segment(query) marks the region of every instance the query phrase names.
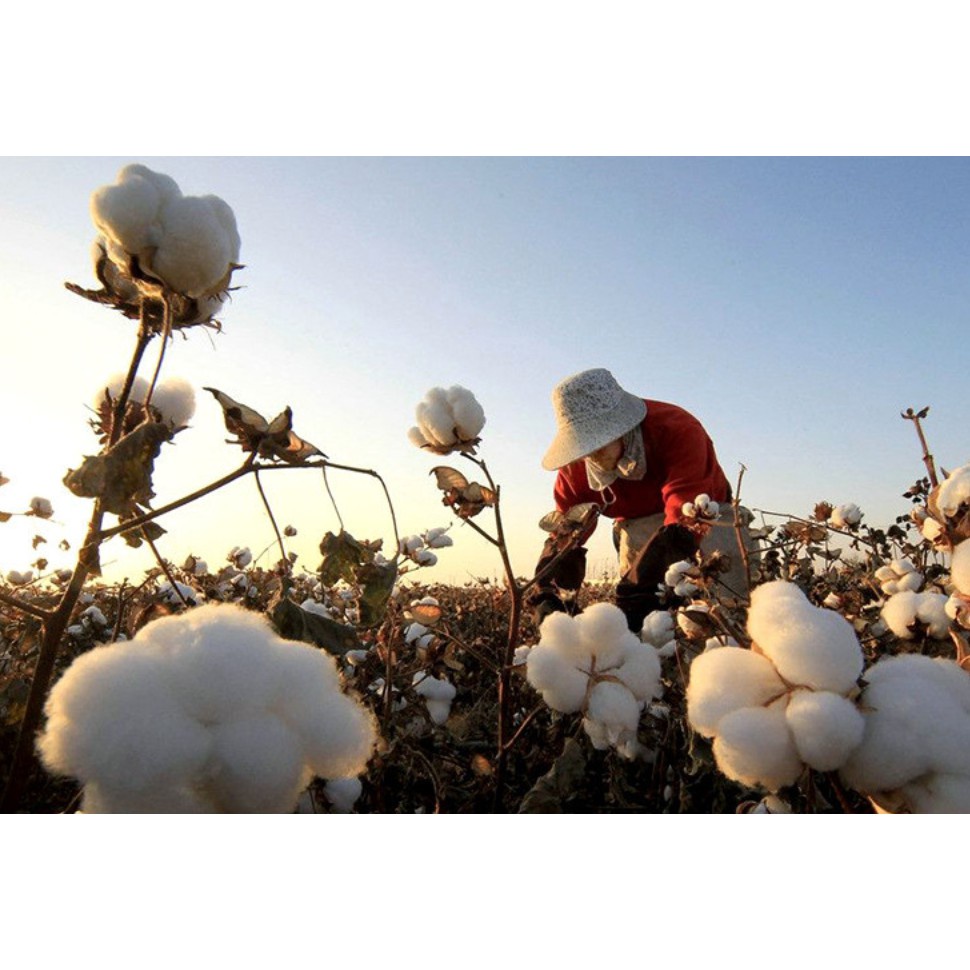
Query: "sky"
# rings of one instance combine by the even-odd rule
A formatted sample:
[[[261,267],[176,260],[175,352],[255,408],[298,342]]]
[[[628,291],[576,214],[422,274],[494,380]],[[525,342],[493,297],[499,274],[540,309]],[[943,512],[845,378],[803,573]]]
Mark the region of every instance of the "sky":
[[[459,384],[473,391],[487,414],[480,453],[499,486],[514,570],[530,575],[543,539],[537,521],[552,508],[552,476],[539,463],[556,430],[549,395],[560,379],[588,367],[607,367],[631,393],[684,406],[706,425],[730,481],[745,467],[740,496],[748,507],[805,516],[818,500],[858,503],[871,525],[886,525],[909,508],[901,494],[924,470],[916,435],[899,411],[931,406],[925,429],[938,462],[950,469],[970,460],[964,422],[968,403],[963,348],[969,303],[970,162],[961,157],[125,157],[0,158],[0,317],[3,339],[0,403],[7,422],[0,449],[0,511],[21,512],[35,494],[52,500],[52,523],[17,518],[0,527],[0,569],[29,569],[35,532],[49,540],[40,550],[54,566],[71,564],[56,542],[78,543],[91,508],[60,484],[65,472],[97,449],[87,409],[106,380],[128,366],[135,324],[66,291],[64,280],[92,287],[90,194],[135,160],[176,179],[185,195],[220,195],[234,210],[242,241],[239,289],[221,313],[222,334],[197,329],[171,342],[162,374],[188,379],[198,391],[196,417],[156,461],[156,504],[163,504],[220,477],[241,462],[206,386],[218,388],[271,418],[289,404],[297,431],[337,462],[378,471],[386,480],[402,535],[451,524],[454,544],[415,579],[460,583],[502,575],[497,551],[444,508],[429,470],[443,462],[481,479],[478,469],[457,457],[440,460],[407,442],[415,407],[430,387]],[[386,502],[375,479],[347,473],[330,475],[338,516],[318,472],[288,471],[264,478],[278,521],[295,526],[299,567],[316,568],[320,537],[343,526],[358,538],[394,540]],[[262,552],[274,537],[253,482],[246,480],[163,519],[162,554],[178,564],[191,552],[217,568],[234,545]],[[114,541],[103,552],[107,578],[138,579],[153,560]],[[608,526],[602,523],[590,546],[591,577],[613,568]],[[491,530],[490,512],[475,521]]]

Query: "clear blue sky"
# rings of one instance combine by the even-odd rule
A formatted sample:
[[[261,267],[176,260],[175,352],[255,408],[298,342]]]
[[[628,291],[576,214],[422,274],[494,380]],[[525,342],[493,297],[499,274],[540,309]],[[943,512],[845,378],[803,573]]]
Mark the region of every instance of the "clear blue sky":
[[[907,407],[933,407],[926,429],[938,461],[951,468],[970,460],[964,421],[970,403],[963,352],[970,304],[970,162],[963,158],[175,158],[0,159],[0,316],[3,344],[1,472],[13,481],[0,490],[0,509],[14,511],[34,494],[49,497],[73,542],[88,508],[59,485],[65,470],[94,449],[84,407],[103,380],[125,366],[133,338],[132,324],[63,290],[64,279],[92,286],[88,197],[132,160],[173,176],[186,194],[215,193],[233,206],[242,237],[241,289],[223,312],[224,335],[175,339],[165,372],[219,388],[271,416],[290,404],[298,431],[337,461],[374,468],[387,478],[405,534],[450,521],[427,472],[438,460],[406,442],[415,405],[430,386],[460,383],[475,392],[487,414],[482,453],[501,486],[516,570],[530,573],[542,536],[535,523],[551,506],[552,475],[538,465],[555,429],[548,394],[558,379],[586,367],[608,366],[629,391],[686,406],[708,427],[730,480],[746,464],[742,498],[751,506],[806,515],[817,500],[859,503],[871,523],[885,525],[908,507],[900,493],[924,471],[915,436],[898,412]],[[162,551],[177,562],[190,550],[217,564],[233,544],[262,549],[272,538],[253,486],[240,485],[168,520]],[[216,403],[200,390],[196,419],[158,461],[157,501],[166,501],[236,466],[241,454],[227,449]],[[279,518],[300,528],[301,565],[317,565],[316,541],[338,523],[318,477],[286,472],[272,488]],[[346,527],[361,538],[391,537],[380,491],[367,479],[332,478]],[[452,581],[499,573],[499,560],[477,535],[456,525],[455,543],[422,578]],[[0,526],[0,567],[24,568],[33,557],[25,522]],[[104,556],[133,579],[145,564],[120,546]],[[593,562],[608,562],[607,528],[601,526]]]

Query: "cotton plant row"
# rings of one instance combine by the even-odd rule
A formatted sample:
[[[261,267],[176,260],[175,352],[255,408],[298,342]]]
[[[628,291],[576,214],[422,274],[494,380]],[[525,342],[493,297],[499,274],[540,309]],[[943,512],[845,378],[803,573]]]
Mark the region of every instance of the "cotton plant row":
[[[94,648],[77,659],[52,690],[46,706],[47,722],[38,747],[47,770],[77,779],[83,786],[85,812],[290,812],[313,776],[341,780],[362,773],[376,743],[376,726],[368,710],[342,690],[340,676],[330,655],[309,645],[279,638],[263,617],[228,604],[204,606],[148,623],[132,640]]]

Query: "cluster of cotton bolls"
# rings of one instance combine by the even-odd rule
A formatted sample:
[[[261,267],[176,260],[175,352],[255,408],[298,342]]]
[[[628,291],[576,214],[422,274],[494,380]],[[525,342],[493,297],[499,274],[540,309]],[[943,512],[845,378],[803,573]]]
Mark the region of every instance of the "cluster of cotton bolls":
[[[685,560],[672,564],[666,571],[663,582],[665,586],[673,590],[674,594],[679,597],[688,598],[699,591],[698,585],[691,581],[692,571],[696,569],[694,564]]]
[[[583,712],[583,727],[597,750],[613,746],[624,757],[634,757],[641,749],[636,737],[641,711],[647,703],[661,694],[660,663],[655,649],[630,632],[623,612],[611,603],[596,603],[574,617],[562,612],[549,615],[541,624],[539,641],[529,652],[526,662],[528,682],[541,693],[547,706],[564,713]]]
[[[416,408],[417,425],[408,430],[408,438],[415,445],[444,455],[456,450],[473,450],[486,420],[482,407],[470,391],[458,385],[446,389],[438,387],[431,388]]]
[[[917,591],[922,584],[924,578],[922,574],[908,557],[902,557],[891,561],[888,565],[883,566],[876,570],[874,575],[883,593],[888,596],[904,591]]]
[[[702,493],[695,498],[693,502],[684,502],[681,508],[681,513],[684,517],[703,520],[712,520],[717,518],[720,513],[720,507],[718,503],[710,499],[709,495]]]
[[[828,519],[828,524],[836,528],[844,529],[846,528],[851,529],[858,525],[861,521],[863,514],[859,507],[853,503],[846,503],[833,508]]]
[[[186,426],[195,413],[196,401],[194,390],[190,383],[181,378],[169,378],[158,383],[154,388],[149,406],[171,429],[176,430]],[[96,397],[94,403],[96,408],[100,408],[106,396],[112,401],[116,401],[123,388],[125,377],[119,374],[112,377]],[[129,395],[129,403],[143,405],[148,394],[149,384],[144,377],[135,377]]]
[[[23,586],[31,584],[34,580],[34,574],[32,570],[27,570],[22,572],[17,570],[10,570],[6,575],[6,581],[13,586]]]
[[[747,629],[758,649],[715,649],[704,652],[692,662],[687,697],[689,722],[698,733],[714,739],[713,750],[720,771],[742,784],[774,790],[795,783],[806,764],[822,772],[838,769],[861,741],[865,721],[851,698],[863,668],[863,655],[852,626],[838,613],[813,606],[795,584],[778,581],[764,584],[753,591]]]
[[[847,785],[873,798],[876,804],[893,811],[970,813],[970,676],[953,661],[913,654],[884,658],[865,671],[866,686],[858,702],[865,715],[865,729],[861,742],[841,768],[840,775]]]
[[[421,566],[434,566],[437,562],[437,555],[433,550],[453,546],[453,540],[447,533],[447,527],[434,527],[424,533],[401,537],[399,547],[399,555]]]
[[[112,282],[122,295],[137,290],[140,280],[132,275],[131,263],[134,258],[141,273],[156,280],[171,291],[204,302],[208,317],[219,309],[233,269],[238,266],[240,239],[232,209],[220,198],[210,195],[200,197],[184,196],[173,178],[133,163],[121,169],[115,184],[99,188],[91,197],[91,214],[99,235],[95,245],[96,260],[107,258]]]
[[[263,616],[230,605],[208,605],[149,623],[130,641],[96,648],[78,657],[54,687],[46,704],[47,723],[38,747],[47,770],[77,779],[84,787],[84,812],[291,812],[311,777],[345,778],[362,772],[377,740],[374,721],[368,710],[344,692],[332,657],[310,645],[278,638]]]

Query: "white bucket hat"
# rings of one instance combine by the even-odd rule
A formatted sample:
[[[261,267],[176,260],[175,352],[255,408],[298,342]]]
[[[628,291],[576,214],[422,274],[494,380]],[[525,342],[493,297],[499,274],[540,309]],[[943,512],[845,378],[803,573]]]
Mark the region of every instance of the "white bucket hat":
[[[553,389],[552,398],[558,430],[555,438],[542,460],[542,466],[548,470],[555,470],[589,454],[623,436],[643,421],[647,410],[644,400],[623,390],[608,369],[598,368],[581,372],[566,378]]]

